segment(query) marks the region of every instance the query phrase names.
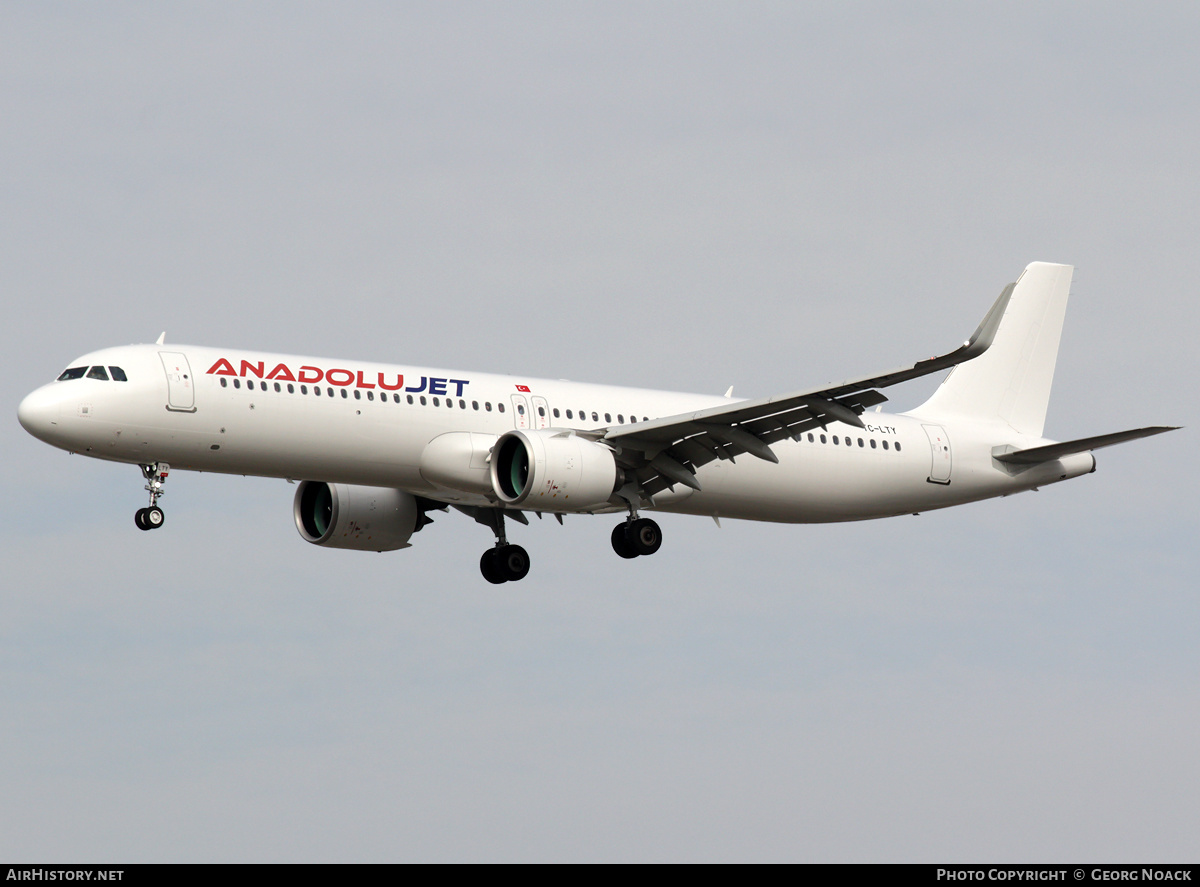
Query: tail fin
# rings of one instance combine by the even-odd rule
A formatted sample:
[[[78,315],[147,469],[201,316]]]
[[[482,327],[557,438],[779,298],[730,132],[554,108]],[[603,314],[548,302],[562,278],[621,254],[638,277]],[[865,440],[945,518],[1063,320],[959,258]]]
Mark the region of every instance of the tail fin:
[[[1073,271],[1073,266],[1036,262],[1027,266],[1015,284],[1010,300],[990,348],[979,357],[955,367],[929,400],[912,412],[923,417],[948,418],[952,417],[1002,420],[1021,433],[1040,438],[1042,434]]]

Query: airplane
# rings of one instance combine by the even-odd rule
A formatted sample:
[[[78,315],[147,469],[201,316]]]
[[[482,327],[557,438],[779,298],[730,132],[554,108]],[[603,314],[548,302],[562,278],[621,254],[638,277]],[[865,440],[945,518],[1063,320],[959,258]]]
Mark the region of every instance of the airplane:
[[[171,468],[298,480],[292,516],[302,539],[322,547],[370,551],[399,550],[432,521],[429,512],[456,509],[493,531],[497,541],[480,556],[481,575],[492,584],[523,579],[531,567],[527,551],[507,540],[506,517],[527,525],[529,515],[625,514],[611,532],[611,547],[623,559],[652,555],[662,546],[662,530],[644,511],[787,523],[854,521],[917,513],[1027,491],[1096,471],[1096,449],[1176,429],[1164,425],[1058,442],[1042,436],[1073,266],[1036,262],[1004,289],[973,335],[956,350],[890,372],[760,399],[672,392],[218,348],[145,344],[103,349],[77,358],[53,381],[23,398],[18,421],[33,436],[65,451],[140,466],[150,504],[134,514],[139,530],[160,529],[166,516],[158,503]],[[883,414],[884,388],[949,368],[951,372],[924,404],[903,414]]]

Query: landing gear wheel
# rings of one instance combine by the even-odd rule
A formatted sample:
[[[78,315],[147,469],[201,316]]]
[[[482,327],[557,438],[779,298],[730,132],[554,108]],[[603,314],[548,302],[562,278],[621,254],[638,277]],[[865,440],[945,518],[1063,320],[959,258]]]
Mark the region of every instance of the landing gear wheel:
[[[161,527],[165,519],[165,515],[161,508],[153,506],[146,509],[143,520],[146,525],[146,529],[157,529]]]
[[[501,573],[507,581],[518,581],[522,579],[528,574],[530,567],[530,560],[526,550],[520,546],[511,544],[495,549],[497,560]]]
[[[145,520],[147,508],[140,508],[135,513],[135,523],[138,528],[144,531],[152,528],[147,524]]]
[[[630,547],[639,555],[651,555],[658,551],[662,543],[662,536],[660,528],[655,521],[647,518],[642,518],[632,522],[628,527],[627,536]]]
[[[629,524],[625,523],[621,523],[614,527],[611,535],[611,541],[613,549],[620,557],[627,559],[632,559],[638,556],[638,552],[634,550],[629,541],[627,532]]]
[[[501,584],[508,581],[501,571],[501,565],[498,556],[499,548],[493,548],[484,552],[480,559],[480,569],[482,574],[487,581],[492,584]]]

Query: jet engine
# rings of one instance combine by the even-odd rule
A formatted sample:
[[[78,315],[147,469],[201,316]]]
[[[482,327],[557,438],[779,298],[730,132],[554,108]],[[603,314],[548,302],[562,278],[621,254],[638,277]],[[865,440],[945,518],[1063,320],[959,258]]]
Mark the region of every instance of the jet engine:
[[[421,510],[416,498],[410,494],[397,489],[303,481],[299,485],[294,498],[294,520],[300,535],[307,541],[324,547],[371,551],[389,551],[409,547],[408,539],[419,527]]]
[[[585,512],[607,504],[614,491],[622,485],[624,477],[610,448],[577,435],[573,431],[546,430],[512,430],[500,437],[493,448],[490,469],[493,492],[504,503],[526,509],[556,512]]]

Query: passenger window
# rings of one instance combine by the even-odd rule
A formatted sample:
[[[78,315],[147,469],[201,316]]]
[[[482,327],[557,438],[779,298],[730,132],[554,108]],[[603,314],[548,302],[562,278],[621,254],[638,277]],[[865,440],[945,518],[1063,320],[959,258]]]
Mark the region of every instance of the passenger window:
[[[604,419],[606,423],[611,423],[611,414],[607,412],[604,415]]]
[[[419,401],[420,405],[425,406],[427,403],[426,397],[422,394],[419,398]]]
[[[368,391],[367,393],[367,397],[368,401],[374,401],[374,392],[372,391]]]
[[[814,434],[810,432],[807,436],[809,442],[814,442]]]
[[[223,388],[227,387],[228,383],[226,378],[222,376],[220,379],[220,384]]]
[[[538,409],[538,414],[539,416],[544,418],[545,416],[545,411],[543,407],[539,406]]]
[[[288,393],[290,394],[294,394],[295,390],[293,384],[289,383],[287,386]]]
[[[319,386],[314,386],[313,391],[314,396],[318,396],[318,398],[321,394],[321,392]]]
[[[475,412],[479,410],[479,405],[478,401],[472,401],[472,408]]]
[[[554,418],[558,418],[560,417],[560,413],[558,409],[559,408],[554,408],[553,407],[552,412]]]
[[[624,424],[624,419],[623,414],[618,414],[617,419],[618,423],[620,424]]]
[[[459,401],[459,408],[465,410],[466,408],[466,404],[465,400],[461,399]]]
[[[883,440],[882,443],[882,447],[885,451],[889,449],[889,443],[887,440]]]
[[[407,395],[407,402],[410,406],[414,403],[414,399],[412,395],[410,394],[411,395]]]
[[[566,418],[568,419],[572,419],[573,417],[573,412],[571,409],[567,409],[566,412]]]
[[[490,402],[485,402],[485,411],[491,412],[490,411],[492,410],[492,406]]]
[[[348,399],[348,396],[347,391],[345,388],[341,388],[340,390],[342,398],[344,399]]]
[[[354,398],[357,400],[361,400],[362,395],[360,390],[356,389],[354,392]]]
[[[279,382],[275,382],[274,385],[274,389],[276,393],[281,393],[281,386]]]
[[[432,405],[436,407],[441,405],[440,404],[440,399],[436,396],[432,398]]]
[[[599,421],[598,413],[594,411],[592,413],[592,420],[595,421]]]
[[[876,440],[874,439],[870,439],[870,448],[875,449],[876,447]]]
[[[327,396],[330,397],[334,397],[334,389],[331,387],[327,387],[326,392]]]
[[[501,402],[497,404],[497,408],[498,412],[502,413],[505,412],[505,407],[504,403]]]
[[[397,393],[398,394],[393,394],[393,400],[395,404],[399,404],[401,402],[400,397],[401,396]],[[411,397],[409,399],[411,402]]]
[[[123,382],[127,382],[127,377],[122,368],[115,366],[109,366],[108,368],[113,381]]]
[[[839,438],[837,435],[833,435],[835,436],[832,436],[832,443],[836,445],[840,444]]]
[[[901,451],[901,446],[900,442],[896,441],[894,447],[897,452]]]
[[[820,437],[820,441],[823,445],[827,442],[826,435],[821,433]]]
[[[76,367],[67,369],[58,377],[58,381],[74,380],[82,378],[87,371],[88,367]]]
[[[630,419],[630,423],[635,423],[638,421],[636,417],[631,415]]]
[[[864,441],[862,438],[858,438],[857,441],[860,448],[864,447]]]
[[[525,414],[525,409],[523,405],[519,404],[518,404],[517,408],[518,414],[523,415]]]
[[[241,385],[240,386],[240,381],[237,377],[233,379],[233,384],[235,389],[240,389]]]
[[[104,381],[109,381],[108,374],[103,366],[96,366],[91,368],[87,374],[87,378]]]

